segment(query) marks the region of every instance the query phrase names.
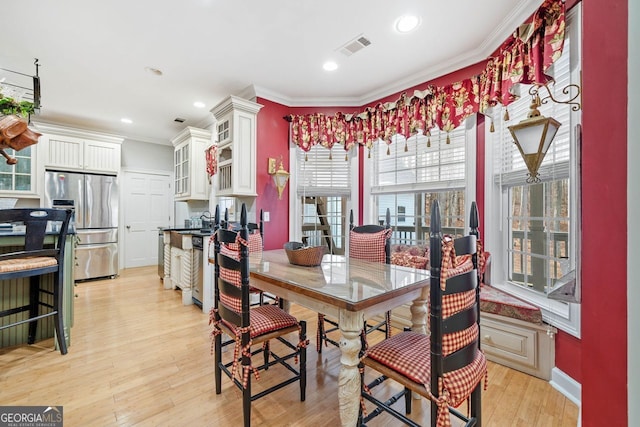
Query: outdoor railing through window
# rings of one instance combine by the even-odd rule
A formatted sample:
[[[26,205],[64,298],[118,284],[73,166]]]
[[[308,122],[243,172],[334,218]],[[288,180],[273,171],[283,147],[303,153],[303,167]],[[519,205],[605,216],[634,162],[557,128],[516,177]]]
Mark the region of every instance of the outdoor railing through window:
[[[544,233],[543,246],[546,250],[546,254],[536,254],[531,251],[532,243],[531,234],[521,230],[513,230],[511,236],[513,247],[511,254],[510,280],[524,287],[546,294],[553,285],[554,281],[566,274],[566,267],[569,251],[569,236],[567,232],[554,232]]]

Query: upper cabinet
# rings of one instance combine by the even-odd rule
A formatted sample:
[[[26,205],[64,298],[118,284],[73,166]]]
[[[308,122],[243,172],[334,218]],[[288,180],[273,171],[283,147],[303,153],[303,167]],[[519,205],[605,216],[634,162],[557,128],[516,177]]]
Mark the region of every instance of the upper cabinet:
[[[216,128],[218,147],[218,183],[217,196],[256,196],[256,134],[257,114],[262,105],[234,96],[229,96],[213,108],[211,111],[217,123]]]
[[[205,149],[211,144],[211,132],[207,130],[191,127],[187,127],[181,132],[171,141],[174,148],[174,161],[175,181],[174,190],[175,200],[209,200],[209,181],[206,169]]]
[[[50,169],[91,172],[113,174],[118,174],[121,167],[121,146],[123,138],[116,136],[89,131],[46,124],[37,124],[36,128],[43,134],[40,140],[44,157],[44,167]]]

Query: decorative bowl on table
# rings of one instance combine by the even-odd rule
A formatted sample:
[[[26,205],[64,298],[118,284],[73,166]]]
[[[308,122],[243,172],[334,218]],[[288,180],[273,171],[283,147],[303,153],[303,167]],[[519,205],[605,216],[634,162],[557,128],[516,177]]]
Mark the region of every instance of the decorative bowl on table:
[[[300,242],[288,242],[284,244],[284,249],[291,264],[302,266],[316,266],[320,265],[323,257],[328,251],[326,246],[306,246]]]

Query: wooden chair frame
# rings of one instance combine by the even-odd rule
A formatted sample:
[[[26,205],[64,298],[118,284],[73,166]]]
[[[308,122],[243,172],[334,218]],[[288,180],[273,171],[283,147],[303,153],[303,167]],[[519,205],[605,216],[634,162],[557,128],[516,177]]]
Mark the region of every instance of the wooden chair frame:
[[[431,209],[430,260],[431,265],[429,322],[430,328],[430,389],[378,361],[368,358],[363,359],[363,364],[382,374],[365,386],[363,368],[362,379],[363,383],[362,398],[375,404],[376,409],[365,416],[361,413],[359,424],[364,427],[367,422],[384,411],[407,425],[417,427],[421,426],[406,416],[411,413],[411,396],[412,392],[431,400],[431,426],[436,427],[438,418],[438,406],[432,401],[439,398],[439,383],[444,373],[454,371],[468,365],[477,356],[480,349],[480,339],[477,335],[473,342],[449,355],[443,356],[443,334],[461,330],[475,323],[479,326],[480,321],[479,298],[479,287],[477,263],[478,216],[476,202],[472,203],[470,215],[470,235],[454,240],[456,254],[471,254],[474,269],[469,272],[448,278],[445,292],[441,290],[440,284],[442,255],[442,238],[439,206],[437,200]],[[470,402],[470,416],[465,416],[453,407],[448,407],[448,412],[463,421],[466,427],[481,426],[481,397],[482,381],[478,381],[468,398]],[[444,319],[442,314],[443,304],[443,296],[461,292],[467,292],[475,289],[475,303],[469,308]],[[403,386],[403,390],[383,401],[372,395],[369,391],[388,379],[392,379]],[[404,397],[405,402],[405,415],[399,412],[391,406]]]
[[[0,264],[7,262],[14,264],[11,271],[0,272],[0,280],[5,280],[29,277],[29,305],[7,309],[0,312],[0,318],[29,310],[29,318],[0,326],[0,330],[25,323],[29,323],[27,343],[34,344],[37,330],[37,321],[50,316],[54,316],[54,325],[59,351],[63,354],[67,353],[63,319],[64,269],[65,246],[72,210],[34,208],[32,209],[12,209],[0,210],[0,223],[20,223],[25,225],[25,233],[24,250],[4,254],[0,254]],[[41,289],[40,277],[53,272],[53,291]],[[41,301],[40,294],[46,294],[52,296],[53,304]],[[44,244],[47,235],[53,236],[55,240],[51,248]],[[36,260],[44,260],[48,258],[54,259],[55,263],[49,262],[44,265],[37,265]],[[41,305],[48,308],[48,312],[39,315]],[[55,222],[60,222],[59,227],[55,228],[49,227]]]
[[[235,243],[238,236],[244,241],[248,241],[248,230],[246,218],[246,208],[243,203],[241,214],[240,229],[234,231],[221,228],[217,229],[214,243],[215,257],[215,290],[214,307],[211,318],[223,334],[236,338],[235,332],[225,322],[235,325],[241,333],[239,343],[245,351],[239,350],[238,359],[227,361],[222,360],[222,347],[230,342],[223,343],[221,333],[214,334],[215,378],[216,395],[222,393],[222,373],[224,372],[242,392],[244,427],[250,427],[251,402],[298,380],[300,387],[300,400],[304,401],[306,397],[306,321],[299,321],[294,325],[286,327],[251,338],[250,310],[260,310],[262,307],[250,308],[249,255],[247,246],[240,244],[239,260],[234,259],[221,253],[221,244]],[[240,364],[240,372],[268,370],[272,365],[280,364],[293,374],[289,377],[255,394],[251,391],[251,374],[245,376],[241,382],[234,374],[234,364]],[[223,305],[220,298],[222,293],[241,299],[241,312],[236,312]],[[221,268],[240,272],[241,280],[241,287],[226,281],[220,275]],[[290,351],[286,354],[276,354],[270,345],[272,339],[278,340]],[[252,356],[263,352],[263,363],[258,366],[252,366]],[[292,333],[298,334],[298,343],[292,344],[285,336]],[[299,366],[296,370],[290,359],[298,359]],[[250,346],[262,344],[261,349],[251,350]]]

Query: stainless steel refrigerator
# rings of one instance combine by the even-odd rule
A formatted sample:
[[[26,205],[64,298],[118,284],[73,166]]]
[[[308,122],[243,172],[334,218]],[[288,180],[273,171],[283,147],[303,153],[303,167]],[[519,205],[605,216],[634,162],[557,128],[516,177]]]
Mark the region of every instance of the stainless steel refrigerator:
[[[72,221],[77,235],[75,280],[80,280],[107,277],[115,277],[118,273],[118,195],[117,180],[115,176],[51,171],[46,171],[45,176],[45,207],[52,207],[73,204],[75,211],[74,217]]]

